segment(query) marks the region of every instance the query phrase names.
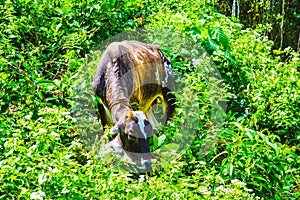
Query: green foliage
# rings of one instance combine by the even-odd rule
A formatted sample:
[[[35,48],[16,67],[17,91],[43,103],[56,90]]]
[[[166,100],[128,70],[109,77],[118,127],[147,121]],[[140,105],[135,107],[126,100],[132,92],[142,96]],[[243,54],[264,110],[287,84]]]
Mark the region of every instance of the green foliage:
[[[273,42],[263,36],[265,28],[258,26],[254,29],[242,29],[242,25],[227,18],[210,7],[216,1],[138,1],[98,1],[90,0],[82,2],[70,0],[64,1],[23,0],[13,1],[7,0],[0,3],[0,103],[1,107],[0,124],[0,199],[222,199],[296,199],[300,197],[299,185],[300,179],[299,146],[300,131],[299,110],[299,55],[291,49],[272,51]],[[117,171],[114,166],[106,165],[105,161],[97,158],[94,151],[89,151],[78,135],[79,129],[89,130],[96,127],[85,124],[78,125],[71,114],[78,105],[72,105],[74,94],[85,84],[89,84],[94,72],[88,71],[84,80],[79,80],[76,74],[80,66],[84,66],[84,58],[87,53],[103,40],[117,33],[144,25],[147,31],[160,30],[159,35],[154,35],[151,41],[170,41],[158,44],[170,58],[176,71],[184,76],[188,82],[188,91],[196,93],[199,110],[199,119],[191,119],[187,122],[200,121],[194,128],[198,130],[193,142],[177,160],[171,160],[163,168],[144,175]],[[178,126],[175,122],[163,128],[162,134],[154,138],[154,149],[172,140]],[[197,64],[194,60],[205,61],[195,49],[202,49],[209,53],[217,70],[207,70],[213,63],[201,62]],[[90,94],[83,94],[82,98],[84,103],[91,99],[83,108],[90,112],[94,100]],[[182,38],[191,38],[184,43],[195,45],[190,52],[182,44]],[[184,110],[179,108],[176,120],[180,121]],[[222,112],[222,104],[225,100],[227,104],[226,113]],[[165,148],[176,149],[176,145],[171,144]],[[196,114],[186,112],[186,117]],[[185,37],[169,37],[177,34]]]
[[[222,15],[204,9],[199,13],[195,14],[185,6],[185,12],[180,14],[162,12],[157,14],[148,26],[167,28],[171,30],[184,32],[195,40],[200,42],[205,49],[210,53],[222,76],[227,91],[228,105],[227,121],[232,122],[241,121],[243,125],[238,125],[239,129],[231,125],[226,125],[226,129],[222,135],[229,135],[219,139],[220,145],[215,146],[216,150],[209,153],[207,159],[218,163],[217,167],[213,164],[210,169],[216,167],[222,177],[226,180],[236,178],[242,180],[260,196],[283,198],[292,197],[296,198],[300,195],[296,186],[299,180],[298,146],[299,142],[299,100],[299,55],[289,49],[277,52],[271,50],[274,43],[263,36],[263,29],[249,30],[242,30],[240,24],[226,20]],[[205,144],[202,139],[207,133],[204,125],[191,148],[193,156],[202,161]],[[193,74],[198,75],[193,66],[184,68],[184,72],[191,72],[192,82],[197,83]],[[281,58],[273,56],[273,53],[285,54],[288,59],[284,62],[280,62]],[[175,55],[174,60],[176,65],[187,66],[183,61],[178,62]],[[205,124],[210,124],[210,118],[200,121]],[[297,145],[291,148],[285,144]],[[207,111],[211,108],[203,106]],[[163,22],[157,19],[164,18]],[[250,135],[256,133],[256,137]],[[221,156],[209,156],[217,154]],[[204,116],[209,116],[207,112]],[[262,135],[267,132],[267,136]],[[239,136],[242,132],[244,136]],[[293,173],[285,173],[288,171]]]
[[[258,31],[247,30],[238,36],[238,40],[233,41],[237,50],[233,50],[233,54],[236,60],[236,65],[232,66],[227,74],[230,84],[232,92],[238,91],[238,94],[232,102],[232,106],[239,109],[231,109],[240,114],[243,112],[248,124],[256,130],[261,130],[267,129],[280,136],[283,141],[296,144],[299,137],[299,109],[299,80],[300,76],[297,69],[299,65],[299,55],[289,48],[279,53],[285,53],[288,58],[285,62],[280,62],[280,57],[272,57],[271,52],[272,43],[267,38],[260,35]]]
[[[216,52],[220,52],[224,57],[228,59],[232,62],[235,62],[228,52],[229,50],[230,52],[230,41],[229,37],[225,34],[221,28],[217,28],[215,29],[208,29],[208,35],[203,45],[204,48],[210,55]],[[221,50],[221,47],[223,47],[223,50]]]
[[[256,191],[260,191],[257,195],[262,196],[266,194],[269,196],[273,196],[277,195],[283,197],[287,197],[292,196],[293,191],[297,190],[297,182],[292,177],[298,174],[297,171],[300,166],[299,160],[295,148],[290,148],[286,145],[278,142],[278,137],[269,133],[258,132],[248,128],[236,122],[229,124],[228,129],[221,135],[229,143],[221,145],[225,147],[224,148],[227,155],[225,159],[222,160],[222,165],[221,172],[223,177],[235,177],[242,180],[248,184],[248,187],[252,188]]]

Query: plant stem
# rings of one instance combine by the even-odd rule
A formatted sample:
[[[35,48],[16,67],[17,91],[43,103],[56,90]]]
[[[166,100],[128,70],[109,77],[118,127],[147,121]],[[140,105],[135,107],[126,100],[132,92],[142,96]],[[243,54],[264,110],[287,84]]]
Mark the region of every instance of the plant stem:
[[[283,45],[283,33],[284,19],[285,12],[284,9],[285,4],[285,0],[283,0],[282,5],[282,14],[281,29],[281,38],[280,45],[280,49],[282,49]]]
[[[297,52],[299,52],[300,50],[300,34],[299,34],[297,48]]]

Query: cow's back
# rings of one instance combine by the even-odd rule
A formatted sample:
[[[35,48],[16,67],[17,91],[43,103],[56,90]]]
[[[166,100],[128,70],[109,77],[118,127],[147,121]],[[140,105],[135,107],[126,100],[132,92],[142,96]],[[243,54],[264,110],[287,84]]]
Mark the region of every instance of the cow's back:
[[[115,80],[119,80],[125,91],[127,97],[132,101],[136,101],[143,105],[140,106],[149,106],[149,102],[155,99],[161,92],[162,87],[172,87],[172,86],[169,80],[171,75],[170,68],[166,63],[169,62],[164,56],[157,46],[143,43],[136,41],[125,41],[121,42],[114,42],[109,45],[103,54],[101,60],[98,65],[93,84],[93,88],[96,94],[106,103],[105,101],[107,97],[106,90],[108,82],[107,79]],[[114,70],[115,72],[109,77],[106,76],[108,70]]]

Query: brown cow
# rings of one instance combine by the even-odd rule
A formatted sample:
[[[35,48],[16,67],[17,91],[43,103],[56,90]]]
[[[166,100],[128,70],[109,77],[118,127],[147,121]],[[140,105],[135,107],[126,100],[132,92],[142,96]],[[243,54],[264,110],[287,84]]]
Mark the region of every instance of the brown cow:
[[[153,45],[143,43],[136,41],[125,41],[111,43],[104,52],[97,68],[93,83],[93,89],[96,95],[99,96],[102,102],[98,104],[98,109],[102,126],[104,128],[108,125],[114,125],[110,132],[117,137],[113,141],[115,150],[118,155],[122,155],[120,147],[127,152],[140,153],[149,155],[150,149],[148,140],[153,134],[153,130],[158,124],[152,110],[158,98],[161,101],[164,115],[163,124],[170,120],[175,110],[175,96],[169,92],[173,90],[172,70],[170,61],[164,55],[158,47]],[[140,161],[134,160],[135,163],[143,166],[152,164],[149,156],[141,156]],[[130,103],[135,102],[139,105],[139,111],[134,111]]]

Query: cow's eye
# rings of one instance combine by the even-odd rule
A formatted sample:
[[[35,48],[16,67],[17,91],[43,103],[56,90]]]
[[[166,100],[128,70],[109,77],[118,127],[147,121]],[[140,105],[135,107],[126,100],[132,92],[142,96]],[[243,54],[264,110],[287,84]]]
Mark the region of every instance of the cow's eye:
[[[149,121],[145,120],[144,121],[144,125],[146,126],[150,124]]]

